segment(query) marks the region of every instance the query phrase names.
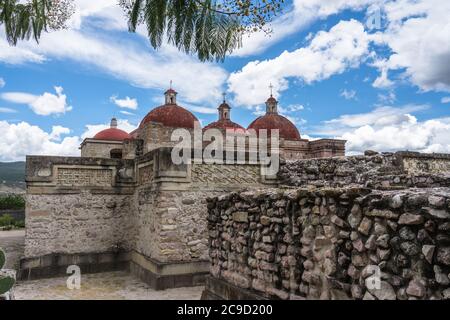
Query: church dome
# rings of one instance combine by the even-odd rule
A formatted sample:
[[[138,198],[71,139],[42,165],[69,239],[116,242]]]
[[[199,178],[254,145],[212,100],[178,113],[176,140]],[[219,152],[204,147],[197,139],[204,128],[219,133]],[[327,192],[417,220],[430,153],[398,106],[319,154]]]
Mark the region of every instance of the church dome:
[[[296,127],[291,121],[284,117],[278,114],[269,114],[271,113],[265,115],[258,118],[251,123],[248,129],[255,129],[258,135],[260,129],[264,129],[268,130],[268,136],[270,136],[270,130],[279,129],[279,137],[288,140],[300,140],[301,138],[299,131]]]
[[[194,128],[194,123],[199,121],[192,113],[176,104],[176,97],[177,93],[174,89],[170,89],[165,92],[166,100],[165,104],[154,109],[147,114],[141,122],[140,127],[143,127],[146,123],[151,122],[156,122],[168,127],[183,128]]]
[[[98,140],[120,141],[123,141],[127,139],[131,139],[131,136],[126,132],[122,130],[117,128],[117,121],[114,117],[111,121],[111,124],[110,128],[101,131],[95,135],[93,139]]]
[[[185,109],[177,105],[163,105],[156,108],[151,111],[145,116],[140,125],[141,128],[144,125],[149,122],[155,122],[160,123],[167,127],[188,128],[194,128],[194,122],[199,121],[192,113]]]
[[[227,129],[241,130],[245,131],[245,129],[240,125],[230,120],[231,107],[227,104],[225,100],[224,100],[222,104],[218,107],[219,115],[219,120],[211,123],[204,128],[204,130],[213,129],[213,128],[218,129],[226,130]]]
[[[230,120],[228,120],[222,119],[209,124],[203,129],[206,130],[215,128],[218,129],[224,129],[224,130],[228,129],[232,129],[239,130],[237,129],[245,130],[242,126]]]
[[[270,136],[270,130],[279,129],[279,137],[286,140],[300,140],[301,138],[300,134],[297,128],[291,121],[284,117],[278,114],[278,101],[271,95],[266,102],[266,114],[258,118],[251,123],[248,129],[252,129],[256,130],[256,133],[259,134],[259,130],[264,129],[268,130],[268,136]]]

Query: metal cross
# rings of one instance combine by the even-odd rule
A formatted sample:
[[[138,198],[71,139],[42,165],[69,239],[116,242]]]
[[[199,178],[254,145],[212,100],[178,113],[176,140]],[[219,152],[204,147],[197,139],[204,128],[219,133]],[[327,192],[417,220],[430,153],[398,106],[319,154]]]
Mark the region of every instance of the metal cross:
[[[271,98],[273,95],[273,91],[274,85],[273,87],[272,83],[270,83],[270,86],[269,86],[271,94]]]

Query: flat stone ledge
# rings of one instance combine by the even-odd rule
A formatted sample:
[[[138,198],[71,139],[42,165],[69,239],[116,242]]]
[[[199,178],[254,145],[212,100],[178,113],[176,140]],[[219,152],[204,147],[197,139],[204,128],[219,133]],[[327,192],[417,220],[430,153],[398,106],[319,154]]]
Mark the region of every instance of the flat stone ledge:
[[[268,300],[268,299],[250,291],[238,287],[225,281],[209,276],[206,279],[206,284],[205,289],[202,294],[202,300]]]
[[[76,265],[79,266],[82,274],[98,273],[103,272],[127,270],[129,269],[129,253],[113,253],[107,252],[105,253],[66,254],[52,254],[39,257],[27,258],[21,260],[20,265],[20,269],[18,275],[18,280],[32,280],[57,277],[60,276],[67,275],[67,268],[72,265]]]
[[[185,262],[180,262],[162,263],[144,256],[133,251],[131,262],[130,260],[130,272],[134,275],[138,277],[152,288],[156,290],[163,290],[171,288],[190,287],[204,285],[206,277],[209,273],[209,262],[205,261]]]

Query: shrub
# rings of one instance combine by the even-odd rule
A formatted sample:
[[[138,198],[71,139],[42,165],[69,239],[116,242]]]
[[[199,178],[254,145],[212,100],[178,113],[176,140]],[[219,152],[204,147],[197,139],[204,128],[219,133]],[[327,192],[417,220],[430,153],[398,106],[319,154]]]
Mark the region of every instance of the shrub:
[[[15,194],[9,194],[4,196],[0,196],[0,210],[11,209],[24,209],[25,207],[25,200],[23,196]]]
[[[0,227],[4,227],[13,226],[15,222],[14,218],[10,215],[6,214],[0,217]]]

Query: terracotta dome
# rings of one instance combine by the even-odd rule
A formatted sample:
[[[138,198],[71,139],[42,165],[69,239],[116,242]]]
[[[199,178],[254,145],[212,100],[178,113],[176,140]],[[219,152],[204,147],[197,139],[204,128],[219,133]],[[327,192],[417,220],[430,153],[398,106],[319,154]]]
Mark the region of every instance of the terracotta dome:
[[[131,135],[126,132],[122,130],[117,128],[117,122],[116,118],[112,118],[110,125],[110,128],[101,131],[95,135],[93,139],[100,140],[119,141],[123,141],[127,139],[131,139]]]
[[[249,126],[248,129],[255,129],[258,135],[260,129],[264,129],[271,130],[275,129],[279,129],[279,137],[288,140],[300,140],[301,138],[299,131],[296,127],[291,121],[284,117],[278,114],[274,113],[269,113],[254,120]],[[270,132],[268,132],[268,136],[270,136]]]
[[[108,128],[96,134],[93,139],[100,140],[121,141],[123,141],[127,139],[131,139],[131,136],[126,132],[122,130],[115,128]]]
[[[194,128],[194,123],[198,120],[192,113],[185,109],[175,104],[167,104],[161,106],[154,109],[145,116],[140,125],[141,128],[144,125],[149,122],[155,122],[160,123],[167,127],[188,128]]]
[[[140,127],[144,126],[147,122],[156,122],[168,127],[183,128],[193,129],[195,122],[198,122],[198,120],[192,113],[185,109],[177,105],[176,99],[177,93],[174,89],[170,88],[165,93],[165,104],[152,110],[145,116],[140,125]]]
[[[230,120],[226,119],[222,119],[211,123],[204,128],[204,130],[212,129],[214,128],[226,130],[227,129],[242,130],[246,130],[242,126]]]

